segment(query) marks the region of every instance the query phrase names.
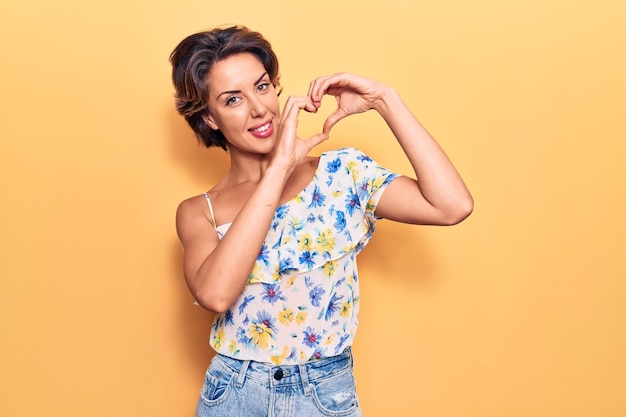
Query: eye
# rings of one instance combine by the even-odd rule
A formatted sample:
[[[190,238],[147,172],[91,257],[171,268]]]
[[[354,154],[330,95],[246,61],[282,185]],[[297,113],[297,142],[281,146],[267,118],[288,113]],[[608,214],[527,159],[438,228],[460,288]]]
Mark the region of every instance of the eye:
[[[268,90],[270,86],[270,83],[268,82],[261,82],[257,87],[257,91],[262,92]]]
[[[233,106],[239,103],[240,99],[239,97],[235,96],[231,96],[226,99],[225,104],[228,106]]]

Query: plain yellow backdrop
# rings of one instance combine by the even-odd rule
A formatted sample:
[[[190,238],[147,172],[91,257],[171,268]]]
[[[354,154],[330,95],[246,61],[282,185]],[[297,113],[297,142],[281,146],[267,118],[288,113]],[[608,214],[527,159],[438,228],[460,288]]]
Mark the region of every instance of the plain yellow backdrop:
[[[626,3],[616,0],[580,1],[539,0],[357,1],[256,1],[36,0],[24,3],[3,0],[0,11],[0,416],[37,416],[191,416],[211,353],[207,340],[211,315],[193,305],[181,274],[181,250],[174,231],[174,212],[180,200],[208,189],[228,166],[223,151],[202,149],[173,107],[168,54],[185,35],[218,25],[240,22],[265,34],[279,54],[285,96],[305,93],[312,78],[332,72],[349,71],[375,78],[395,87],[455,162],[476,198],[475,212],[466,222],[452,228],[416,227],[381,222],[373,241],[361,257],[362,315],[355,349],[357,382],[365,416],[500,417],[621,417],[626,415],[626,261],[625,181]],[[394,171],[410,174],[410,167],[381,119],[372,113],[341,121],[324,147],[357,146]],[[302,135],[318,132],[324,115],[301,115]],[[324,100],[323,110],[330,113],[333,100]]]

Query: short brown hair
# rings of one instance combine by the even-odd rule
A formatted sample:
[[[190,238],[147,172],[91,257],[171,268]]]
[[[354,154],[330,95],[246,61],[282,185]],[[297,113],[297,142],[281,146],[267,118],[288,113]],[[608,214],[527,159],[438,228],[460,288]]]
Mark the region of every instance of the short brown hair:
[[[169,58],[173,68],[172,77],[175,89],[175,99],[177,112],[184,116],[199,140],[207,147],[218,146],[227,151],[228,147],[226,139],[221,131],[211,129],[203,118],[208,112],[208,88],[206,80],[207,76],[214,64],[236,54],[245,52],[254,54],[263,65],[275,87],[279,85],[279,67],[277,58],[271,47],[270,43],[259,33],[242,26],[233,26],[225,28],[219,28],[194,34],[187,37],[174,49]]]

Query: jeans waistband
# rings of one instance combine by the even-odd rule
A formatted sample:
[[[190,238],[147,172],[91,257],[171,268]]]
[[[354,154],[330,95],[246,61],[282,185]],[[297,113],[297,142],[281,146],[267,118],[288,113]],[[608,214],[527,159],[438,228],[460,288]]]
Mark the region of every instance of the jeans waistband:
[[[310,394],[311,384],[317,380],[322,379],[334,374],[352,370],[353,362],[351,349],[347,348],[341,354],[334,356],[311,361],[298,365],[276,365],[247,360],[239,360],[219,354],[215,355],[215,360],[233,371],[236,375],[236,385],[240,388],[243,384],[246,377],[268,385],[273,388],[295,385],[302,385],[306,395]]]

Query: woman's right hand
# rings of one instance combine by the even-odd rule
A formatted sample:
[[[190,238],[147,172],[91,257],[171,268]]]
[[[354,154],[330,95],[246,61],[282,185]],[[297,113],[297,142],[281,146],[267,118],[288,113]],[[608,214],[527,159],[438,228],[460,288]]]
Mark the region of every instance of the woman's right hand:
[[[308,96],[290,96],[286,103],[279,119],[278,128],[278,135],[273,157],[272,163],[284,168],[291,172],[298,166],[315,146],[328,139],[329,135],[326,133],[319,133],[314,135],[307,139],[302,139],[297,136],[298,117],[301,110],[313,113],[317,112],[317,108]]]

